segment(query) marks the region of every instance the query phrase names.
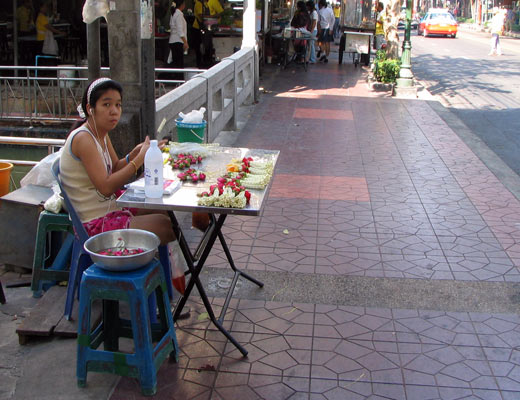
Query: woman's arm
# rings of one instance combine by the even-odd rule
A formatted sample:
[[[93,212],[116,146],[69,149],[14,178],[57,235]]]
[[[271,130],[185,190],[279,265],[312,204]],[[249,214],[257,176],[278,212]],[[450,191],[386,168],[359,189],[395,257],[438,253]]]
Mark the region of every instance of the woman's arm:
[[[49,24],[45,25],[45,28],[56,34],[61,34],[65,35],[65,32],[63,32],[59,30],[58,30],[51,25],[52,24]]]
[[[311,19],[311,26],[310,31],[311,33],[316,29],[317,21],[316,19]]]
[[[146,142],[150,143],[148,139],[141,148],[139,153],[130,163],[116,171],[108,174],[104,160],[102,158],[92,137],[88,132],[84,131],[77,134],[72,143],[71,150],[81,161],[93,185],[99,192],[105,196],[110,196],[114,193],[130,180],[136,173],[137,169],[143,164],[145,152]],[[110,143],[109,144],[109,154],[113,149]]]
[[[133,161],[139,153],[141,149],[145,142],[139,144],[123,158],[119,159],[111,143],[110,138],[107,139],[108,147],[109,151],[113,164],[113,171],[115,172],[129,164],[132,159]]]

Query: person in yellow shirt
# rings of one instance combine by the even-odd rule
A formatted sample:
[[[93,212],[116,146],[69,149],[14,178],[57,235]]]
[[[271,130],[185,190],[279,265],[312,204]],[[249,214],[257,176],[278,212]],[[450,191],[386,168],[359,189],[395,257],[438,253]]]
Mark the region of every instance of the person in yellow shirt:
[[[196,0],[194,6],[194,14],[195,18],[191,30],[191,36],[193,48],[195,49],[196,59],[196,64],[197,68],[201,69],[203,67],[202,62],[202,54],[201,50],[202,38],[203,18],[205,7],[201,0]]]
[[[24,0],[22,6],[18,7],[16,12],[16,16],[18,27],[18,31],[21,36],[33,34],[35,29],[34,20],[34,11],[33,6],[31,0]]]
[[[384,4],[380,1],[377,6],[376,13],[377,11],[376,18],[375,41],[375,49],[377,50],[381,49],[385,36],[383,27],[384,21],[384,16],[383,12],[384,8]]]
[[[208,0],[207,5],[207,6],[209,10],[210,16],[219,17],[222,13],[224,10],[221,5],[219,1],[220,0]]]
[[[336,39],[340,37],[340,15],[341,11],[340,4],[336,3],[333,8],[333,9],[335,20],[333,28],[334,39],[335,37]]]
[[[36,22],[36,31],[37,33],[36,38],[38,42],[39,48],[39,54],[43,53],[42,52],[43,45],[45,38],[46,32],[49,31],[55,34],[65,35],[65,33],[61,31],[54,28],[50,23],[48,17],[49,7],[48,3],[44,3],[40,6],[40,10]]]

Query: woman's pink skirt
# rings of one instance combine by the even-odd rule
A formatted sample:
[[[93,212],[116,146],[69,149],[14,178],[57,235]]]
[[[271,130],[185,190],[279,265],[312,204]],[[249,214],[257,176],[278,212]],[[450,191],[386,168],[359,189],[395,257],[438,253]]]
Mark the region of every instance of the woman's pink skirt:
[[[97,218],[87,222],[83,224],[89,236],[93,236],[100,233],[120,229],[126,229],[129,227],[130,221],[133,216],[137,215],[137,208],[123,208],[122,210],[114,211],[107,214],[103,217]]]

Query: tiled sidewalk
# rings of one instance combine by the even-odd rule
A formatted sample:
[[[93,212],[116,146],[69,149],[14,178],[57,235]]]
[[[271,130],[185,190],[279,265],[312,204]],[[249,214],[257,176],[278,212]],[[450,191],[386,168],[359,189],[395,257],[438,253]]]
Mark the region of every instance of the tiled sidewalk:
[[[333,64],[312,66],[308,72],[288,69],[263,82],[266,91],[235,145],[282,150],[269,200],[262,218],[229,217],[224,230],[237,264],[247,270],[284,272],[292,276],[311,274],[374,278],[390,283],[395,278],[433,282],[441,280],[464,286],[478,282],[509,285],[519,281],[520,204],[425,101],[389,99],[367,91],[360,69]],[[179,364],[166,364],[160,369],[158,399],[313,399],[520,399],[520,318],[515,314],[480,312],[479,298],[461,299],[457,311],[362,307],[356,304],[321,304],[277,301],[275,296],[264,301],[237,298],[232,301],[225,324],[250,353],[246,359],[206,321],[202,305],[193,303],[191,320],[180,322],[178,337],[182,352]],[[111,399],[141,398],[137,381],[122,378]],[[208,265],[214,268],[226,268],[225,257],[217,248]],[[431,290],[430,298],[457,294]],[[412,291],[398,294],[404,298],[415,295]],[[301,288],[310,292],[329,288]],[[224,299],[214,297],[216,308]]]

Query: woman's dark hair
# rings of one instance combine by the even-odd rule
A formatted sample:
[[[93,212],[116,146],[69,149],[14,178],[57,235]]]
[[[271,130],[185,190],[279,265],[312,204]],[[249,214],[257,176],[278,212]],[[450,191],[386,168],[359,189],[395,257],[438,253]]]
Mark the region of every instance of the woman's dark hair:
[[[325,0],[319,0],[319,6],[323,7],[327,7],[327,1]]]
[[[172,3],[170,10],[172,16],[175,13],[176,9],[180,7],[184,2],[184,0],[174,0]],[[174,4],[175,2],[175,6]]]
[[[315,5],[313,1],[311,0],[310,0],[305,3],[308,11],[310,13],[315,10]]]
[[[301,1],[298,1],[296,5],[298,10],[302,12],[307,12],[307,9],[304,1],[300,0]]]
[[[107,80],[107,81],[100,83],[94,87],[90,94],[90,99],[87,98],[90,86],[96,81],[91,82],[86,88],[82,97],[81,108],[85,116],[88,117],[89,114],[87,108],[87,104],[90,104],[91,107],[95,107],[95,105],[99,99],[106,91],[111,90],[115,90],[119,92],[122,99],[123,93],[123,89],[120,83],[116,81],[112,80]],[[71,131],[75,129],[81,125],[85,122],[87,118],[82,118],[74,122]]]

